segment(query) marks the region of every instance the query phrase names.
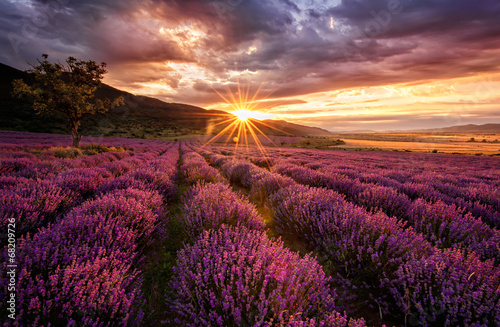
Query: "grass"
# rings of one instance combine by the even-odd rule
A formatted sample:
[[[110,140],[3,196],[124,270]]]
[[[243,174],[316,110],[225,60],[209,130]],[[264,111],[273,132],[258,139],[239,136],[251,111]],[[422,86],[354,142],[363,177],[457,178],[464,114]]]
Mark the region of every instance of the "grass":
[[[194,137],[198,137],[201,135],[199,134],[185,134],[187,135],[173,136],[168,136],[162,137],[159,139],[166,140],[178,140],[188,138]]]
[[[127,150],[133,150],[122,147],[107,146],[98,144],[91,145],[81,146],[77,148],[73,147],[69,147],[58,146],[50,147],[46,149],[27,149],[26,151],[30,153],[34,154],[38,156],[42,155],[46,153],[53,153],[55,157],[60,158],[68,158],[73,159],[83,155],[94,155],[105,152],[123,152]]]
[[[83,151],[81,149],[72,147],[50,147],[47,152],[52,152],[56,158],[75,158],[80,156],[83,155]]]
[[[329,148],[345,144],[345,142],[339,139],[330,138],[322,137],[308,137],[291,144],[292,147],[295,147],[311,149],[329,149]]]
[[[155,244],[151,246],[151,252],[146,254],[146,260],[144,270],[142,289],[146,302],[144,308],[145,317],[143,323],[144,326],[153,326],[160,325],[161,321],[166,317],[165,313],[169,311],[168,303],[166,299],[166,294],[168,294],[170,289],[170,281],[173,275],[173,268],[176,262],[177,252],[181,249],[184,242],[184,236],[178,218],[181,213],[181,206],[176,203],[172,207],[169,213],[169,221],[167,226],[168,234],[165,240],[159,244]]]
[[[180,168],[181,162],[180,158],[177,165],[177,181],[178,191],[175,198],[168,203],[167,207],[169,211],[168,216],[168,223],[166,227],[168,234],[164,241],[153,244],[150,248],[150,252],[146,253],[146,259],[143,278],[142,290],[146,297],[146,302],[144,307],[145,317],[142,325],[147,326],[153,326],[160,325],[169,310],[166,294],[170,293],[170,281],[173,275],[173,268],[177,259],[177,253],[183,246],[186,240],[185,234],[180,223],[180,218],[183,212],[182,201],[182,197],[189,189],[190,185],[188,185]]]
[[[117,148],[112,146],[111,147],[99,144],[93,144],[85,146],[80,146],[79,149],[81,149],[85,155],[92,155],[101,153],[106,152],[124,152],[125,148],[121,147]]]

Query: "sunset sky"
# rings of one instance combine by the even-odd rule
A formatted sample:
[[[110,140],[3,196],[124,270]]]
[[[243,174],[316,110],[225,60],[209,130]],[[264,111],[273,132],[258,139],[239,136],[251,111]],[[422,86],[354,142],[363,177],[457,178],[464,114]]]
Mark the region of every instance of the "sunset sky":
[[[238,82],[252,97],[260,86],[260,91],[252,105],[271,116],[292,122],[321,127],[334,131],[359,130],[393,130],[427,128],[466,124],[500,123],[500,1],[496,0],[176,0],[109,1],[93,0],[10,1],[0,1],[0,62],[25,70],[43,53],[49,53],[49,60],[63,60],[68,56],[107,62],[109,72],[103,82],[135,94],[153,96],[168,102],[177,102],[198,105],[208,109],[232,110],[214,90],[225,95],[228,87],[236,96]]]

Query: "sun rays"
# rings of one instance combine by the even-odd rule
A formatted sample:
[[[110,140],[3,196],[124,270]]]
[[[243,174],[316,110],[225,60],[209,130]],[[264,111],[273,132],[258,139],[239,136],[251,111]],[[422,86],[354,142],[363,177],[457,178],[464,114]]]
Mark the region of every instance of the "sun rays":
[[[234,154],[237,154],[238,150],[243,146],[248,153],[250,143],[255,143],[258,149],[265,158],[267,157],[265,148],[258,136],[260,136],[276,147],[277,146],[264,132],[262,129],[267,128],[277,131],[286,135],[292,135],[275,127],[261,120],[274,118],[274,115],[256,110],[261,100],[257,100],[263,84],[262,82],[255,92],[251,96],[250,87],[242,88],[238,80],[237,87],[237,92],[233,93],[230,88],[226,85],[226,96],[214,88],[212,89],[234,110],[230,112],[231,117],[214,125],[213,127],[228,124],[208,141],[204,146],[221,139],[225,139],[224,144],[226,145],[231,142],[234,143]]]

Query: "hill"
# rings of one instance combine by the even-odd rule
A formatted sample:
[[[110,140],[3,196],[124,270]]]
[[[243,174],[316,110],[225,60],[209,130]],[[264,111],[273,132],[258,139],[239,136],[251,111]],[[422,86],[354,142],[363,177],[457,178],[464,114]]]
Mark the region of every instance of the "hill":
[[[442,133],[500,133],[500,124],[488,123],[490,124],[477,125],[473,124],[461,125],[452,126],[443,128],[418,130],[414,132],[419,132]]]
[[[291,123],[287,122],[283,120],[265,120],[259,123],[265,127],[266,129],[265,125],[270,126],[265,130],[270,129],[275,131],[279,131],[283,132],[283,135],[311,136],[325,136],[332,135],[332,133],[326,130],[316,127],[312,127]],[[258,120],[256,124],[259,124]]]
[[[162,138],[175,137],[183,135],[204,135],[208,132],[217,133],[229,124],[223,122],[235,116],[220,110],[208,110],[192,105],[177,103],[168,103],[155,98],[135,95],[104,84],[96,92],[96,98],[114,98],[122,95],[125,100],[125,106],[113,109],[105,114],[92,116],[82,121],[81,128],[82,135],[146,138]],[[44,117],[36,114],[28,102],[21,100],[13,99],[10,95],[12,88],[11,83],[13,79],[22,78],[29,84],[29,74],[6,65],[0,63],[0,129],[21,131],[55,133],[68,133],[64,123],[64,117]],[[290,136],[330,135],[328,131],[322,129],[294,124],[283,121],[266,120],[262,122],[258,121],[253,121],[261,131],[268,135]]]
[[[39,132],[60,133],[66,132],[64,125],[64,120],[60,117],[56,117],[48,118],[36,115],[30,103],[11,98],[12,85],[11,84],[12,80],[22,78],[28,82],[28,75],[21,71],[6,65],[0,63],[0,129],[6,130],[29,131]]]

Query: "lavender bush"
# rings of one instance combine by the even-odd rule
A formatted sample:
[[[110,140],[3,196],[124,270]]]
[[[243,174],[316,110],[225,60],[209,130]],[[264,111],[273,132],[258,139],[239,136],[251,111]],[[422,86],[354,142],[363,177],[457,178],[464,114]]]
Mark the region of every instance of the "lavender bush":
[[[186,181],[190,184],[194,184],[198,181],[212,182],[215,183],[220,182],[224,182],[225,180],[215,168],[209,166],[205,159],[200,155],[190,150],[185,149],[182,158],[183,163],[180,168],[184,173],[186,177]]]
[[[482,262],[474,253],[466,256],[459,250],[451,249],[452,250],[436,251],[433,255],[408,261],[397,271],[392,292],[406,315],[409,325],[414,326],[500,326],[500,269],[494,266],[492,261]]]
[[[422,257],[432,253],[432,248],[423,238],[411,229],[403,229],[404,225],[394,217],[389,217],[382,213],[370,214],[364,210],[347,202],[337,193],[330,190],[313,188],[301,185],[295,185],[280,190],[270,198],[271,207],[276,228],[285,233],[303,237],[316,247],[336,266],[339,273],[338,277],[347,289],[355,288],[367,300],[368,304],[379,308],[384,314],[398,314],[393,310],[393,300],[388,296],[389,284],[398,268],[412,257]],[[360,304],[362,299],[356,299]]]
[[[395,216],[399,218],[404,218],[411,203],[409,198],[406,195],[398,193],[395,189],[383,186],[369,186],[356,196],[356,203],[371,212],[375,212],[381,210],[389,216]]]
[[[224,226],[218,230],[206,231],[194,245],[184,248],[179,253],[172,280],[171,309],[175,316],[175,323],[185,326],[209,325],[214,326],[230,325],[243,326],[265,326],[285,324],[292,319],[313,318],[329,315],[335,308],[334,301],[337,294],[327,286],[328,280],[317,262],[309,256],[302,258],[286,249],[280,241],[275,242],[268,239],[263,232]],[[339,317],[340,326],[346,326],[345,320]]]
[[[242,225],[252,229],[261,229],[265,226],[260,215],[259,215],[255,206],[247,201],[240,195],[232,191],[227,184],[215,183],[193,185],[183,200],[184,206],[184,211],[181,220],[186,232],[191,239],[195,239],[205,230],[217,228],[224,224],[239,226]]]
[[[275,193],[282,188],[295,184],[295,183],[291,178],[277,174],[270,173],[258,177],[262,178],[256,178],[259,176],[255,176],[251,183],[250,196],[251,200],[255,202],[260,204],[264,204],[268,202],[270,196]]]
[[[94,200],[89,201],[74,209],[59,222],[41,230],[32,237],[28,235],[25,239],[21,239],[18,249],[18,259],[23,269],[19,275],[18,288],[18,297],[19,325],[40,326],[49,323],[65,325],[75,320],[77,324],[90,325],[126,325],[142,318],[139,271],[131,266],[141,263],[140,255],[145,246],[151,242],[151,235],[157,225],[163,199],[156,193],[148,192],[132,189],[118,190]]]
[[[0,190],[0,215],[2,226],[7,226],[7,219],[10,217],[17,217],[18,223],[17,233],[23,234],[29,231],[34,231],[38,228],[55,219],[57,214],[61,212],[64,207],[74,200],[69,193],[50,181],[38,181],[40,182],[22,184],[16,188],[9,188]]]
[[[475,251],[483,260],[490,259],[495,259],[496,263],[500,263],[500,231],[491,228],[480,220],[474,217],[469,213],[464,213],[464,208],[458,208],[453,205],[448,205],[440,201],[434,203],[430,203],[421,199],[414,201],[408,211],[407,218],[410,226],[423,235],[428,241],[437,246],[444,248],[457,247],[469,251]]]

